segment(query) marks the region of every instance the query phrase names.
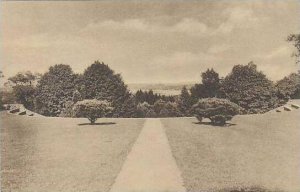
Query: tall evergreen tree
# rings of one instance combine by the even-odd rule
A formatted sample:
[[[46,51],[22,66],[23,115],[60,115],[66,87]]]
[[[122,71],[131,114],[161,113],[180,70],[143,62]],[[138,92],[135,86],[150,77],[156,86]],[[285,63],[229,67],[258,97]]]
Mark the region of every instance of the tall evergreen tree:
[[[207,71],[202,73],[201,75],[202,79],[202,84],[195,84],[190,90],[192,99],[195,104],[199,99],[204,98],[218,97],[222,97],[220,90],[220,81],[219,74],[212,69],[207,69]]]
[[[49,116],[59,116],[62,111],[66,108],[65,104],[69,101],[72,101],[73,94],[75,90],[75,81],[77,77],[73,72],[70,66],[63,64],[58,64],[60,65],[51,66],[48,71],[42,76],[37,85],[36,92],[36,98],[35,107],[37,112],[44,115]]]
[[[189,116],[190,114],[190,110],[192,106],[193,102],[192,103],[192,99],[189,93],[187,88],[185,87],[187,86],[184,86],[181,91],[181,92],[178,103],[179,110],[182,111],[180,112],[186,116]]]
[[[115,74],[113,70],[109,68],[106,64],[96,61],[86,69],[82,76],[81,83],[80,87],[81,87],[82,96],[84,96],[84,99],[91,99],[106,100],[112,103],[113,109],[114,107],[113,114],[114,117],[120,117],[127,116],[133,112],[128,107],[128,111],[124,105],[129,105],[129,102],[134,102],[131,97],[132,97],[121,77],[120,74]],[[132,106],[135,103],[131,103]]]
[[[213,70],[215,69],[207,69],[207,71],[203,73],[202,74],[202,83],[204,87],[205,93],[204,92],[205,97],[217,97],[219,93],[220,84],[220,80],[219,75],[218,73]]]

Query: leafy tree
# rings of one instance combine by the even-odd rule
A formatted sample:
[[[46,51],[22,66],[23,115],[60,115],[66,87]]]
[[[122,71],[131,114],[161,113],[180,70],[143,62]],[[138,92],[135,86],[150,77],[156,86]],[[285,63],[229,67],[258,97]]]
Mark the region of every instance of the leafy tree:
[[[245,109],[249,113],[262,113],[267,111],[277,106],[279,101],[278,100],[274,86],[272,82],[261,72],[257,70],[256,66],[252,61],[247,65],[237,65],[233,67],[232,71],[224,80],[222,85],[222,89],[229,100],[237,104]]]
[[[132,97],[121,77],[120,74],[115,74],[113,70],[110,69],[107,65],[102,62],[97,61],[87,68],[83,74],[81,78],[80,84],[81,83],[80,87],[81,93],[84,99],[91,99],[106,100],[112,103],[113,108],[114,106],[113,117],[119,117],[128,116],[133,111],[126,111],[126,105],[127,107],[132,100],[133,103]],[[135,104],[131,103],[133,105]]]
[[[297,50],[296,53],[293,54],[293,57],[294,55],[297,59],[296,63],[299,63],[300,61],[299,57],[300,59],[300,34],[292,34],[288,36],[287,41],[292,42],[293,42],[293,43]]]
[[[15,76],[8,78],[9,82],[10,82],[14,85],[32,85],[35,80],[36,80],[36,76],[29,71],[28,71],[24,73],[18,72]]]
[[[218,96],[218,92],[220,87],[220,81],[219,74],[214,71],[214,69],[207,69],[207,71],[203,73],[202,74],[202,84],[204,85],[206,92],[206,96],[209,97],[216,97]]]
[[[17,85],[13,87],[13,93],[15,96],[17,103],[20,103],[24,105],[24,107],[29,109],[32,110],[34,109],[34,102],[35,96],[34,98],[35,92],[35,87],[34,87],[31,85]]]
[[[191,89],[191,96],[194,102],[198,101],[198,99],[202,98],[217,97],[221,97],[220,88],[220,81],[219,74],[212,69],[207,69],[207,71],[202,73],[201,78],[202,76],[202,84],[195,84]]]
[[[201,98],[204,98],[205,97],[203,93],[205,92],[203,84],[194,84],[196,85],[192,86],[190,90],[191,94],[192,102],[195,103]]]
[[[92,125],[93,124],[94,124],[97,119],[98,118],[105,117],[109,115],[112,111],[113,109],[108,101],[104,100],[99,100],[94,99],[90,100],[85,100],[77,102],[74,106],[74,112],[76,117],[83,117],[88,118]]]
[[[35,107],[37,112],[44,115],[49,116],[59,116],[66,107],[66,103],[73,100],[73,94],[75,90],[75,82],[78,76],[74,74],[70,66],[63,64],[58,64],[49,68],[49,71],[44,74],[39,81],[36,90],[36,98]]]
[[[21,103],[22,104],[27,108],[33,110],[34,108],[34,104],[35,86],[35,82],[37,78],[38,77],[29,71],[28,71],[24,73],[19,72],[14,76],[8,78],[8,85],[11,87],[17,103]]]
[[[294,99],[300,99],[300,71],[297,72],[299,73],[293,73],[286,77],[285,77],[281,80],[280,80],[276,83],[276,87],[278,90],[278,96],[282,99],[287,100],[291,98]]]
[[[134,96],[130,94],[128,98],[125,99],[124,104],[123,102],[121,106],[118,110],[118,114],[119,114],[118,116],[115,112],[114,117],[122,117],[124,118],[137,117],[137,106],[136,101]]]
[[[181,91],[181,92],[178,103],[179,111],[180,109],[181,113],[185,115],[185,116],[189,116],[190,114],[190,109],[192,105],[193,104],[192,99],[186,87],[187,86],[184,86]]]

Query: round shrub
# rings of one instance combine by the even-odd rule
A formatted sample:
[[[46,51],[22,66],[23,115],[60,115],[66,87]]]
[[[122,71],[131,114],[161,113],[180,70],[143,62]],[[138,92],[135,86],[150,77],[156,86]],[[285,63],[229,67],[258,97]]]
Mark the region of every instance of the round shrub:
[[[227,121],[232,119],[232,117],[240,113],[241,109],[237,104],[233,103],[226,99],[212,98],[207,98],[203,99],[200,99],[197,103],[192,106],[191,113],[194,114],[197,119],[201,122],[203,118],[209,118],[213,124],[218,125],[224,125]]]
[[[83,117],[88,118],[92,125],[93,124],[94,124],[98,117],[99,118],[104,117],[110,114],[113,110],[113,109],[108,101],[104,100],[99,100],[93,99],[91,100],[86,100],[80,101],[75,104],[73,108],[75,116],[78,117]]]

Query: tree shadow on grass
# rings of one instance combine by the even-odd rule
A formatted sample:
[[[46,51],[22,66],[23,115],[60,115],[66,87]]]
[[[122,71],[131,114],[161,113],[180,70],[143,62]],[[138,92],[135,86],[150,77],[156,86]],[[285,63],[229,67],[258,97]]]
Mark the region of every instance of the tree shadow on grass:
[[[78,124],[78,126],[91,125],[112,125],[117,123],[113,122],[103,122],[101,123],[93,123],[95,124],[87,123],[82,123]]]
[[[218,125],[214,124],[211,122],[193,122],[193,124],[204,125],[208,125],[216,127],[227,127],[234,126],[237,124],[231,123],[225,123],[225,125]]]

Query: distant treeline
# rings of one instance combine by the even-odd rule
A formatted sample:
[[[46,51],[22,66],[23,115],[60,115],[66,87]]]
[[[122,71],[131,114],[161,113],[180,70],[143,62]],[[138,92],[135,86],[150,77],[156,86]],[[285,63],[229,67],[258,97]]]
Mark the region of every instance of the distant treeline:
[[[155,102],[159,100],[161,100],[167,102],[175,102],[175,100],[176,96],[167,96],[155,93],[150,89],[149,91],[145,91],[139,90],[135,93],[135,98],[138,103],[141,103],[146,102],[151,105],[154,105]]]

